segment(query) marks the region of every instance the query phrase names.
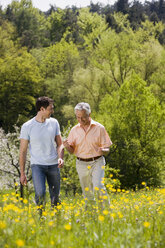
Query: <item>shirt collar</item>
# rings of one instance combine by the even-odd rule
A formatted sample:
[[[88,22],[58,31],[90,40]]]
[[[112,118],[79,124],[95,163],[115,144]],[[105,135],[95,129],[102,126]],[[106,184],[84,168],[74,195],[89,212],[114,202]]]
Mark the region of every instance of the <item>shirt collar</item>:
[[[96,123],[91,117],[90,126],[89,127],[93,126],[91,125],[96,125]],[[81,127],[79,122],[78,125],[80,127]]]

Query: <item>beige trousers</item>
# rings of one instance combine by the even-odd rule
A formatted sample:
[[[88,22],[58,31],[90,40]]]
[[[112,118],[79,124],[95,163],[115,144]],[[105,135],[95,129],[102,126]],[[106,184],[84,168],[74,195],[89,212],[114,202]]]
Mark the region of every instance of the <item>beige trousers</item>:
[[[87,162],[78,160],[77,158],[76,163],[76,168],[79,176],[81,187],[87,204],[87,200],[94,201],[95,203],[95,197],[97,196],[100,202],[105,202],[109,204],[109,197],[105,188],[103,180],[104,180],[105,166],[105,159],[103,156],[98,159],[94,161]]]

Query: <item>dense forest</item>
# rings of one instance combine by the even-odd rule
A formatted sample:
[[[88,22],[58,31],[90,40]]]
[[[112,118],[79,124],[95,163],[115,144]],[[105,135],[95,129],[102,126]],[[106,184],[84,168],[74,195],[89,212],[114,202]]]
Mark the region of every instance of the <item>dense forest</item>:
[[[93,118],[105,126],[113,142],[111,151],[107,158],[108,167],[120,181],[122,187],[135,187],[145,181],[150,186],[158,186],[164,183],[165,143],[165,6],[164,0],[141,3],[137,1],[119,0],[113,5],[90,4],[87,8],[78,8],[74,6],[63,9],[53,6],[45,13],[34,7],[31,0],[22,0],[14,1],[4,9],[0,8],[0,116],[1,140],[5,140],[6,136],[15,132],[15,126],[19,127],[26,121],[35,115],[35,101],[38,96],[46,95],[54,99],[55,105],[55,116],[58,120],[64,133],[75,123],[74,106],[80,101],[86,101],[91,105]],[[69,157],[64,174],[72,178],[70,167],[73,161]],[[1,168],[7,163],[5,159],[2,159]],[[6,155],[4,143],[1,148]],[[15,163],[15,168],[19,165]]]

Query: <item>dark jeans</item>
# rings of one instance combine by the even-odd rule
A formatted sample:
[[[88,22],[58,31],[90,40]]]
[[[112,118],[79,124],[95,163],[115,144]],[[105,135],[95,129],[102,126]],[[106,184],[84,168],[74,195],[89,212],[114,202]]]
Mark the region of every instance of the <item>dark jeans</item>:
[[[32,167],[32,176],[35,192],[35,200],[37,205],[39,206],[43,205],[43,207],[45,202],[46,188],[46,179],[47,181],[49,186],[49,190],[51,201],[51,206],[57,206],[57,203],[59,203],[60,183],[60,171],[57,164],[56,165],[52,165],[46,166],[48,165],[42,165],[32,164],[31,169]]]

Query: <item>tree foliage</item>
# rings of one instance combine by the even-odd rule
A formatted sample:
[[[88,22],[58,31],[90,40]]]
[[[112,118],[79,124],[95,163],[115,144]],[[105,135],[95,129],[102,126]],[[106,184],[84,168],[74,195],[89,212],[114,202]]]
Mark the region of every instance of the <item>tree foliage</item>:
[[[163,141],[165,132],[164,127],[165,114],[164,111],[157,100],[146,85],[146,83],[136,75],[133,75],[129,81],[125,81],[117,93],[112,96],[108,95],[103,99],[100,105],[100,110],[97,118],[106,126],[113,142],[113,147],[108,160],[111,167],[120,169],[122,186],[128,187],[133,186],[140,186],[143,181],[147,182],[147,185],[152,186],[160,185],[161,174],[163,170],[164,156],[164,150]]]
[[[1,127],[6,131],[13,131],[13,125],[16,124],[20,125],[27,119],[27,115],[32,111],[35,101],[35,97],[37,93],[38,89],[37,89],[40,85],[39,83],[41,79],[37,65],[35,59],[26,51],[21,51],[20,49],[19,53],[9,57],[8,56],[4,59],[0,59],[0,65],[1,69],[0,74],[0,98],[1,106],[0,117]]]

